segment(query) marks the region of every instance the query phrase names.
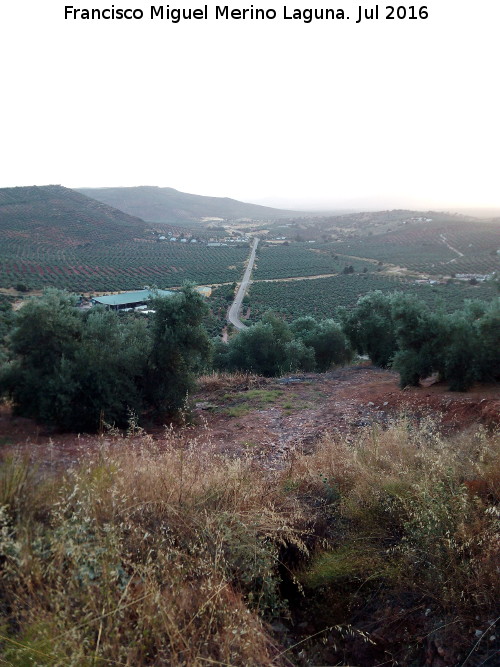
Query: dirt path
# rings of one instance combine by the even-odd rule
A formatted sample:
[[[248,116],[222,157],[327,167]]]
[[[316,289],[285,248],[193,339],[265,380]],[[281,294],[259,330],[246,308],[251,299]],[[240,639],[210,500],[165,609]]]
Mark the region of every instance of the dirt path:
[[[440,237],[443,242],[449,249],[455,253],[460,257],[464,257],[464,253],[463,253],[459,251],[448,243],[446,237],[442,234],[440,234]],[[447,262],[447,264],[453,263],[456,262],[456,258],[453,258],[453,259]]]
[[[272,466],[277,465],[294,449],[310,450],[323,433],[333,431],[349,435],[364,427],[384,426],[392,419],[404,412],[420,418],[431,417],[447,431],[465,428],[475,423],[500,424],[500,400],[497,387],[479,387],[467,393],[448,392],[445,386],[439,385],[401,390],[398,385],[399,375],[369,366],[354,366],[340,369],[323,374],[303,374],[277,379],[260,379],[260,385],[256,387],[242,385],[234,387],[204,388],[198,393],[195,413],[205,425],[206,433],[197,430],[196,437],[209,441],[219,451],[226,453],[250,454]]]

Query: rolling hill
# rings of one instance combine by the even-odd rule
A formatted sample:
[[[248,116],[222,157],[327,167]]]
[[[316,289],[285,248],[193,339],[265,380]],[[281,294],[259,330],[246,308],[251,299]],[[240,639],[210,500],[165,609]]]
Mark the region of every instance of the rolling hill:
[[[178,224],[182,223],[187,224],[200,221],[207,218],[218,218],[234,220],[244,218],[255,220],[273,220],[308,215],[304,212],[290,211],[241,202],[233,199],[189,194],[170,188],[163,188],[151,186],[139,186],[141,187],[95,188],[78,188],[78,192],[150,222]]]
[[[74,291],[110,291],[135,289],[150,285],[168,287],[182,284],[184,280],[192,280],[199,283],[232,282],[238,279],[248,252],[246,247],[216,247],[207,252],[205,244],[184,242],[170,243],[147,223],[142,220],[86,196],[76,191],[57,185],[24,187],[0,189],[0,289],[15,288],[20,285],[25,289],[36,290],[49,286],[61,287]],[[191,239],[191,234],[183,227],[162,224],[162,232],[186,235]]]
[[[37,290],[47,286],[56,286],[79,292],[130,290],[153,285],[166,289],[181,285],[186,279],[200,284],[231,283],[240,280],[249,249],[237,236],[227,243],[228,231],[212,229],[189,220],[176,224],[147,222],[74,190],[56,185],[0,189],[0,289],[22,288]],[[459,274],[484,276],[499,270],[500,226],[492,221],[480,221],[453,215],[410,211],[386,211],[316,218],[284,219],[256,226],[266,226],[267,234],[262,230],[263,241],[253,279],[257,281],[322,276],[333,282],[325,293],[331,294],[336,286],[346,280],[354,287],[353,300],[363,293],[380,287],[381,280],[395,281],[394,290],[402,280],[412,283],[418,278],[460,278]],[[282,290],[275,283],[270,294],[265,294],[251,305],[256,314],[265,306],[283,311],[304,301],[285,282]],[[200,218],[209,218],[220,201],[237,208],[241,203],[209,197],[199,197],[177,193],[181,197],[193,197]],[[300,294],[308,294],[306,306],[326,298],[317,282],[311,295],[311,284],[304,284]],[[160,195],[168,188],[123,188],[119,192],[150,190]],[[351,265],[355,275],[344,277],[343,272]],[[221,243],[216,247],[207,244],[211,238]],[[476,287],[473,295],[479,297],[480,288]]]
[[[0,237],[3,242],[13,241],[48,245],[69,246],[73,247],[93,242],[116,242],[144,235],[146,225],[144,221],[86,196],[76,191],[57,185],[21,187],[0,189]]]

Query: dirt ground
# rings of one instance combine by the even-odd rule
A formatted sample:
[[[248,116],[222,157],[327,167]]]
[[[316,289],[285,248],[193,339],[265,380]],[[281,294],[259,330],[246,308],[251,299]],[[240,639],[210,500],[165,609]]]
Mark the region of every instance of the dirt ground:
[[[365,365],[343,368],[323,374],[301,374],[274,379],[239,376],[232,380],[208,376],[201,381],[199,390],[192,397],[192,413],[189,425],[173,427],[180,443],[196,438],[201,446],[209,443],[216,452],[237,456],[249,455],[271,467],[279,466],[291,448],[299,448],[309,452],[324,432],[333,431],[349,434],[360,428],[378,424],[382,425],[405,412],[417,418],[433,417],[445,431],[460,430],[479,423],[492,428],[500,425],[500,390],[497,385],[478,386],[466,393],[448,392],[445,386],[427,381],[426,386],[401,390],[398,385],[398,374]],[[104,442],[108,446],[120,446],[121,437],[107,433],[100,435],[74,434],[50,432],[31,420],[12,416],[8,406],[0,406],[0,454],[19,453],[36,459],[43,468],[73,465],[86,451],[99,449]],[[154,424],[145,429],[157,446],[167,441],[165,425]]]

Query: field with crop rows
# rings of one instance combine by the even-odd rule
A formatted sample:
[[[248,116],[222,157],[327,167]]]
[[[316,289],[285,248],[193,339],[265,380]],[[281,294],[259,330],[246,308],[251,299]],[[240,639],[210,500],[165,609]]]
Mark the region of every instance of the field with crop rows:
[[[142,236],[145,230],[145,223],[141,220],[84,196],[72,190],[59,186],[50,186],[38,187],[29,187],[0,189],[0,230],[2,243],[9,240],[37,246],[77,247],[89,243],[112,242]]]
[[[334,245],[338,253],[374,259],[384,262],[406,267],[411,270],[436,275],[449,275],[453,273],[490,273],[500,269],[500,256],[496,253],[500,248],[500,224],[483,222],[467,223],[427,223],[409,224],[388,233],[355,239],[349,239]]]
[[[33,245],[9,243],[3,244],[0,250],[0,287],[10,287],[22,282],[32,289],[38,289],[48,286],[55,286],[78,292],[86,291],[115,291],[141,288],[147,284],[163,288],[180,285],[187,280],[193,281],[197,284],[231,282],[239,279],[244,269],[244,262],[248,255],[248,247],[209,247],[199,244],[189,244],[128,241],[121,244],[107,245],[94,245],[78,248],[62,248],[40,247]]]
[[[271,282],[257,282],[252,284],[247,297],[251,312],[250,320],[255,321],[260,319],[263,313],[269,310],[282,314],[289,320],[305,315],[310,315],[320,318],[332,317],[338,306],[352,307],[359,297],[373,290],[380,290],[384,292],[401,291],[414,294],[434,308],[443,307],[449,312],[460,309],[466,299],[475,299],[490,300],[499,295],[496,287],[489,283],[480,284],[476,286],[452,283],[443,285],[416,285],[410,281],[398,278],[375,274],[353,274],[308,280]]]
[[[179,285],[188,280],[198,283],[231,282],[240,278],[248,251],[247,247],[211,247],[201,244],[159,241],[156,234],[142,221],[62,186],[0,188],[0,287],[7,288],[22,285],[30,289],[39,289],[49,286],[64,288],[75,292],[114,291],[141,288],[146,284],[167,287]],[[163,225],[162,231],[172,230],[177,234],[183,230]]]
[[[352,265],[356,272],[362,271],[365,267],[369,270],[374,270],[375,266],[373,262],[351,259],[339,256],[335,244],[313,243],[300,243],[287,246],[283,245],[270,245],[259,248],[258,255],[253,274],[254,279],[274,279],[340,273],[347,266]]]
[[[230,283],[240,281],[249,252],[247,245],[210,247],[205,244],[189,242],[192,231],[162,225],[156,228],[137,218],[61,186],[0,189],[0,288],[38,289],[54,286],[77,292],[108,292],[141,288],[146,285],[167,288],[180,285],[187,280],[200,284]],[[299,283],[254,284],[251,294],[253,316],[271,307],[291,314],[311,312],[325,316],[336,305],[350,305],[359,295],[374,289],[414,289],[433,298],[446,292],[447,304],[459,303],[464,295],[479,296],[490,292],[483,286],[468,290],[464,285],[432,288],[413,286],[385,273],[390,264],[433,275],[451,275],[459,273],[491,273],[500,269],[500,225],[492,222],[475,222],[438,217],[432,222],[415,222],[408,211],[355,214],[344,218],[323,219],[320,225],[334,224],[336,241],[325,242],[326,236],[315,230],[316,240],[312,243],[267,244],[263,238],[252,276],[256,280],[337,274],[328,284],[318,280]],[[168,241],[168,233],[187,236],[187,243]],[[214,315],[218,320],[225,309],[218,305]],[[304,219],[296,223],[302,227],[310,224]],[[161,242],[160,231],[167,237]],[[316,223],[312,219],[310,232]],[[352,274],[342,275],[348,269]]]

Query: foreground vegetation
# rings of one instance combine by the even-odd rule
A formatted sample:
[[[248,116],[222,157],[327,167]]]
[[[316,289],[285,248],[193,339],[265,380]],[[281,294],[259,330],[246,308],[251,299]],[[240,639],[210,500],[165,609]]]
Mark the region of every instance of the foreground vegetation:
[[[489,660],[499,645],[494,638],[495,609],[500,593],[498,586],[500,471],[500,438],[480,429],[445,440],[430,423],[415,424],[401,418],[386,430],[362,429],[354,440],[327,433],[310,456],[294,450],[277,471],[248,459],[221,456],[183,434],[168,431],[157,442],[131,427],[127,436],[103,435],[99,447],[70,470],[43,476],[37,467],[14,456],[3,463],[0,478],[2,576],[0,582],[0,655],[10,665],[203,665],[422,664],[429,655],[444,658],[443,664],[464,664],[471,656]]]
[[[155,414],[161,416],[174,413],[183,407],[188,393],[193,389],[195,376],[209,359],[210,341],[201,323],[206,310],[202,297],[189,287],[172,297],[155,299],[155,316],[149,321],[139,317],[120,317],[114,312],[96,308],[83,313],[76,308],[76,299],[65,292],[51,289],[41,298],[31,300],[9,321],[4,317],[4,357],[0,366],[0,394],[10,398],[17,414],[68,430],[94,431],[106,424],[125,426],[131,415]]]
[[[355,352],[368,355],[375,365],[399,371],[401,386],[416,385],[434,373],[447,382],[452,390],[465,391],[475,382],[496,382],[500,377],[500,298],[491,302],[471,301],[460,311],[431,310],[424,302],[405,294],[374,292],[359,299],[354,309],[337,309],[336,319],[297,318],[290,323],[271,313],[223,343],[220,338],[210,341],[206,327],[217,328],[202,297],[187,286],[173,297],[155,299],[153,313],[146,318],[136,314],[116,313],[97,308],[84,312],[75,307],[75,298],[62,291],[48,290],[42,298],[31,299],[19,312],[13,314],[8,301],[4,302],[0,311],[0,396],[10,400],[16,414],[67,430],[86,431],[102,430],[105,424],[125,426],[132,415],[142,423],[149,418],[169,418],[183,410],[197,375],[207,370],[250,372],[266,376],[277,376],[297,371],[322,372],[350,362]]]

